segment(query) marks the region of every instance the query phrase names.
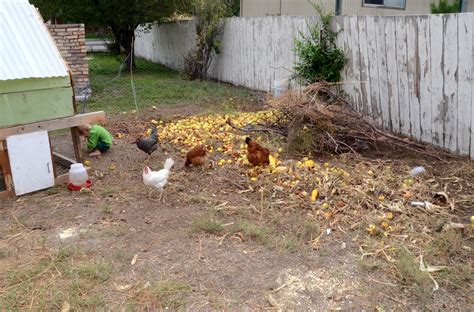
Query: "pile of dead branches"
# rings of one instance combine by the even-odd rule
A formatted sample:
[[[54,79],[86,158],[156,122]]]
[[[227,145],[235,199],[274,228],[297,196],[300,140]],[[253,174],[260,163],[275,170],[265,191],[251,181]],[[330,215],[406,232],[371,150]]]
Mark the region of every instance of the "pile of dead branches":
[[[306,87],[302,90],[290,90],[279,97],[269,100],[269,106],[281,112],[287,121],[287,135],[288,149],[298,152],[317,151],[321,153],[334,153],[338,154],[350,152],[361,153],[370,150],[377,150],[384,147],[399,148],[421,153],[440,159],[440,152],[426,145],[393,135],[376,126],[373,121],[354,110],[340,89],[340,85],[323,82],[317,82]]]

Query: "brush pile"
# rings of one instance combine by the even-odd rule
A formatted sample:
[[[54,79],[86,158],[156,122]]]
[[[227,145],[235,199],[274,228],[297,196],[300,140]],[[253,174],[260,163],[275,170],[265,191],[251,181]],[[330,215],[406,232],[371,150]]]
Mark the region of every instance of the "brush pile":
[[[302,91],[296,90],[289,91],[277,98],[269,100],[269,106],[283,113],[287,122],[287,136],[288,150],[298,153],[305,154],[309,152],[319,151],[320,153],[339,154],[350,152],[358,153],[387,147],[400,148],[420,153],[439,159],[440,152],[429,146],[403,138],[392,135],[376,127],[372,121],[353,109],[340,90],[339,85],[322,82],[317,82],[306,87]]]

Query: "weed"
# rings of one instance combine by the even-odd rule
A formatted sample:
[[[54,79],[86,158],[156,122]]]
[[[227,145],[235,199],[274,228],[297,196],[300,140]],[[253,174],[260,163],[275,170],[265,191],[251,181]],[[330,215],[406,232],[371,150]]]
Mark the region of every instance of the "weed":
[[[455,231],[449,231],[438,234],[434,237],[432,241],[428,247],[429,252],[435,257],[440,256],[453,256],[462,253],[463,240],[462,233]]]
[[[113,268],[111,264],[105,263],[86,263],[81,265],[73,267],[68,268],[66,272],[67,276],[73,276],[91,281],[104,282],[108,280],[113,272]]]
[[[414,294],[421,298],[429,294],[430,288],[432,283],[427,273],[423,272],[419,269],[419,264],[414,256],[404,247],[401,248],[396,251],[396,260],[395,264],[396,270],[398,277],[401,281],[407,285],[413,286]]]
[[[299,243],[297,239],[293,236],[289,235],[283,235],[281,239],[282,240],[277,240],[277,245],[280,245],[283,249],[284,250],[288,252],[294,252],[298,249]]]
[[[360,259],[357,261],[357,265],[360,270],[369,271],[369,272],[374,271],[380,268],[384,267],[384,263],[381,261],[377,259],[371,258],[363,258],[365,259]]]
[[[254,240],[265,245],[269,243],[270,241],[270,236],[268,230],[262,227],[260,227],[254,224],[247,221],[242,221],[239,223],[239,227],[245,237],[250,238],[248,239]]]
[[[0,260],[3,259],[7,258],[9,254],[7,250],[5,248],[1,248],[3,249],[0,249]]]
[[[302,239],[307,242],[311,241],[317,237],[321,234],[321,229],[319,224],[313,221],[305,220],[301,228],[300,233],[298,233],[301,238]]]
[[[221,222],[213,220],[212,218],[208,218],[204,217],[205,218],[199,218],[193,221],[192,225],[192,229],[191,231],[195,233],[203,233],[201,232],[212,234],[216,234],[221,233],[224,229]]]
[[[184,302],[183,295],[192,288],[184,282],[167,280],[154,283],[146,287],[144,287],[136,293],[129,303],[129,307],[140,305],[144,305],[145,310],[154,310],[159,308],[163,309],[178,310],[184,306]]]
[[[99,194],[103,197],[105,197],[110,196],[119,192],[119,189],[117,187],[111,186],[107,186],[103,188],[99,191]]]
[[[50,196],[58,194],[62,192],[64,188],[63,186],[58,186],[60,185],[49,188],[44,191],[44,192],[46,196]]]
[[[117,249],[119,250],[115,250],[112,254],[112,258],[118,261],[129,262],[132,258],[134,254],[133,253],[133,252],[121,249]]]

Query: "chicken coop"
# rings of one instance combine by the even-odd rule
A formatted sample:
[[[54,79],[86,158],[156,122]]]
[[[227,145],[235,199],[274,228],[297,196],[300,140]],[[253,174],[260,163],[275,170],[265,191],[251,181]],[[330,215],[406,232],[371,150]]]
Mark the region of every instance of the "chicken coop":
[[[38,10],[26,0],[0,0],[0,64],[0,198],[16,195],[22,195],[50,187],[67,181],[67,176],[56,174],[56,160],[68,163],[82,162],[82,154],[77,126],[86,123],[101,122],[105,120],[104,111],[84,114],[76,114],[73,85],[70,71],[48,31]],[[54,152],[50,142],[50,131],[70,128],[75,159]]]

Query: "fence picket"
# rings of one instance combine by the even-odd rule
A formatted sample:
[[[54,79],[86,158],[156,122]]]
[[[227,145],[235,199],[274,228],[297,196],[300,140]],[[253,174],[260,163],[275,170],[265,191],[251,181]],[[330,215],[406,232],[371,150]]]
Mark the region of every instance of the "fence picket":
[[[377,53],[377,63],[379,82],[379,106],[381,111],[382,123],[384,128],[388,129],[390,125],[390,114],[388,94],[388,80],[386,52],[385,33],[385,19],[380,17],[375,17],[376,29]]]
[[[420,139],[421,130],[420,125],[420,104],[419,100],[420,96],[420,81],[419,54],[417,20],[413,18],[409,18],[407,21],[407,62],[409,104],[410,116],[410,134],[417,139]]]
[[[443,102],[443,62],[444,28],[442,16],[438,15],[433,15],[430,20],[431,28],[430,48],[431,56],[431,67],[432,87],[431,91],[432,113],[432,142],[437,145],[443,147],[443,120],[441,115]]]
[[[399,91],[398,98],[399,96],[400,119],[401,133],[408,135],[411,135],[410,120],[409,96],[407,54],[407,35],[406,18],[402,16],[400,17],[395,17],[396,23],[396,41],[397,45],[396,49],[397,55],[397,64],[399,87]]]
[[[430,32],[429,17],[423,16],[418,19],[418,45],[419,67],[419,90],[420,116],[421,136],[421,140],[430,143],[432,142],[431,123],[432,119],[431,108],[431,70],[430,49],[431,44],[430,39],[431,34]]]
[[[457,16],[455,15],[449,14],[444,16],[443,21],[445,24],[444,40],[443,55],[443,62],[444,66],[443,71],[444,80],[442,113],[444,124],[443,128],[444,140],[444,147],[455,152],[457,149],[457,86],[458,81],[457,72],[458,68],[457,55],[458,51],[457,28]]]
[[[395,21],[394,17],[390,17],[386,19],[385,30],[386,35],[385,39],[386,43],[387,76],[387,82],[389,103],[390,119],[390,130],[396,133],[400,132],[399,110],[398,91],[398,85],[397,64],[396,60]]]
[[[457,32],[459,37],[459,46],[458,51],[459,55],[458,74],[458,79],[459,79],[457,92],[458,96],[457,134],[458,140],[458,149],[461,154],[469,154],[471,134],[470,135],[471,113],[472,108],[471,103],[473,77],[472,79],[473,56],[473,32],[471,20],[467,18],[467,16],[462,15],[458,17],[458,28]]]

